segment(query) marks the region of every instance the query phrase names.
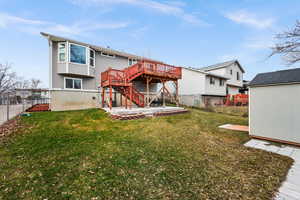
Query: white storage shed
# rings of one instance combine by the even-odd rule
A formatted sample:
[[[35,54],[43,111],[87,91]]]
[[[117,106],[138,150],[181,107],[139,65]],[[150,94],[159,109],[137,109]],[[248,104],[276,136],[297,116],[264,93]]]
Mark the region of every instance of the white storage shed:
[[[284,143],[292,144],[300,146],[300,68],[285,70],[259,74],[250,82],[249,87],[250,100],[249,105],[249,133],[251,137],[261,139]]]

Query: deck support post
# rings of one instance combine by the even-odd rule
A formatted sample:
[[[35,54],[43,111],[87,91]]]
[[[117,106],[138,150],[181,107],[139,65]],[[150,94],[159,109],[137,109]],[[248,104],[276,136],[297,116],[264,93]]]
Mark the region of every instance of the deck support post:
[[[122,108],[122,93],[120,93],[120,105]]]
[[[123,90],[125,91],[125,108],[128,109],[128,100],[127,93],[127,89]]]
[[[147,86],[146,84],[147,88],[146,100],[146,104],[148,108],[150,106],[149,103],[149,79],[147,76],[146,81]]]
[[[132,95],[133,95],[132,91],[132,87],[133,87],[131,83],[130,90],[130,110],[132,107]]]
[[[177,108],[179,105],[179,91],[178,84],[178,80],[175,80],[177,81],[173,81],[175,82],[176,96],[175,99]]]
[[[162,81],[163,85],[162,98],[163,100],[163,107],[165,107],[165,80]]]
[[[105,89],[107,88],[103,87],[102,88],[102,103],[101,101],[102,105],[102,108],[106,107],[105,106]]]
[[[111,111],[112,107],[112,87],[111,85],[109,89],[110,97],[110,105],[109,106]]]
[[[146,106],[149,107],[150,107],[150,103],[151,105],[150,100],[150,84],[152,80],[152,78],[150,77],[146,77],[147,89],[146,93],[147,91],[146,98]]]

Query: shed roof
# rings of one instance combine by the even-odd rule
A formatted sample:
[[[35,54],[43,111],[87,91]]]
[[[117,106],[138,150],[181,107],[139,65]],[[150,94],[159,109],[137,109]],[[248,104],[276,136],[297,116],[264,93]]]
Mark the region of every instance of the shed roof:
[[[238,60],[232,60],[230,61],[219,63],[205,67],[200,68],[201,70],[208,71],[222,68],[227,67],[235,63],[237,64],[243,73],[245,73],[245,71],[240,64]]]
[[[263,73],[257,74],[253,80],[251,81],[249,85],[250,87],[255,86],[274,85],[281,84],[296,83],[300,83],[300,68],[294,68],[296,69],[282,70],[273,72]]]

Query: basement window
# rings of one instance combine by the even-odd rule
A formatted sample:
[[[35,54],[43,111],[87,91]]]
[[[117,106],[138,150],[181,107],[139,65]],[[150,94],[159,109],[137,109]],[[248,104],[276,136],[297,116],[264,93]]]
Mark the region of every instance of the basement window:
[[[77,89],[75,90],[79,89],[78,90],[82,89],[82,79],[69,78],[65,78],[65,88],[68,89]]]

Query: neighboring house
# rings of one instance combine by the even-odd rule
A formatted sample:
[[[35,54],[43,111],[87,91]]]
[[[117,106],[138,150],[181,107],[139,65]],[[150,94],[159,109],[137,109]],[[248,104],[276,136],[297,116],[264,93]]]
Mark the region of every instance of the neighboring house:
[[[244,87],[243,78],[244,69],[243,69],[238,61],[234,60],[202,68],[197,69],[193,68],[183,68],[182,73],[182,80],[179,81],[179,91],[181,103],[190,106],[195,106],[218,105],[223,104],[224,97],[229,94],[234,95],[239,94],[241,89]]]
[[[49,66],[50,64],[49,78],[50,82],[49,84],[51,101],[50,105],[50,109],[54,111],[63,110],[71,110],[91,108],[100,107],[101,103],[100,92],[100,83],[101,73],[105,71],[109,68],[117,69],[121,70],[146,58],[111,49],[85,43],[66,38],[53,35],[46,33],[41,33],[41,35],[47,38],[49,42]],[[146,90],[146,86],[136,80],[135,84],[141,91]],[[118,105],[118,99],[120,94],[114,93],[114,105]],[[156,91],[156,85],[151,85],[150,91]]]
[[[239,91],[243,86],[243,75],[245,72],[240,63],[236,60],[232,60],[232,61],[225,62],[205,67],[199,69],[206,72],[210,72],[212,73],[221,75],[229,78],[229,79],[226,84],[226,90],[227,94],[237,94],[241,93]]]
[[[300,135],[299,133],[300,127],[299,119],[300,107],[299,101],[300,97],[300,68],[295,69],[285,70],[259,74],[250,82],[249,87],[250,100],[249,105],[249,116],[250,136],[256,138],[299,145],[300,145]]]

